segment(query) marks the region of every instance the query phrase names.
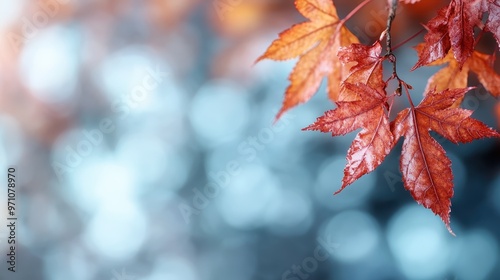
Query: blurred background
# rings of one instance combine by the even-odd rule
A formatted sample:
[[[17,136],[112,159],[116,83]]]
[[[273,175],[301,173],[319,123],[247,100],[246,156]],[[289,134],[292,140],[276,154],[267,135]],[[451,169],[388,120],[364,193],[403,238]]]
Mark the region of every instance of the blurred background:
[[[101,280],[152,280],[445,279],[500,279],[500,141],[484,140],[465,145],[454,145],[438,137],[453,163],[455,194],[452,200],[452,227],[457,236],[450,235],[440,219],[414,201],[402,185],[398,165],[401,142],[376,171],[367,175],[334,197],[332,193],[340,187],[347,150],[356,133],[334,139],[326,134],[300,131],[332,107],[323,87],[311,101],[290,111],[275,125],[272,120],[280,107],[294,61],[253,63],[281,31],[304,20],[295,10],[291,0],[30,0],[0,0],[0,163],[3,185],[7,185],[7,168],[15,165],[17,178],[16,197],[16,273],[8,271],[7,189],[0,192],[0,279]],[[393,33],[396,44],[414,35],[447,1],[424,0],[416,6],[400,6]],[[371,44],[386,26],[385,1],[373,1],[347,23],[364,44]],[[408,71],[417,60],[413,46],[423,39],[421,35],[397,50],[399,74],[414,87],[415,102],[420,100],[428,78],[438,67]],[[476,110],[475,117],[494,127],[498,127],[493,113],[496,100],[480,86],[466,96],[463,107]],[[344,16],[362,1],[335,1],[340,16]],[[487,34],[479,48],[491,54],[496,44]],[[408,104],[401,97],[393,111],[397,112]],[[470,77],[471,84],[477,84],[475,76]]]

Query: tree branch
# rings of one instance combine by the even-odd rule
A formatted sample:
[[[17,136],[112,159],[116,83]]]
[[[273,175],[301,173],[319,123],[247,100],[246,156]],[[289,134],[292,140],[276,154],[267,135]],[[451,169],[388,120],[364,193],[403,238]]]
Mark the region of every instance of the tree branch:
[[[397,67],[396,69],[397,61],[396,57],[393,53],[392,44],[391,30],[392,24],[396,16],[396,12],[398,3],[398,0],[392,0],[390,7],[385,33],[386,39],[386,53],[385,57],[390,61],[393,67],[393,72],[391,78],[388,80],[395,79],[398,81],[398,87],[396,90],[396,94],[401,97],[402,93],[403,87],[404,85],[406,90],[412,87],[407,84],[402,80],[401,80],[397,74]]]
[[[392,44],[391,31],[392,23],[394,20],[396,16],[396,12],[398,3],[398,0],[392,0],[388,17],[387,21],[386,34],[386,43],[387,55],[393,54],[392,53]]]

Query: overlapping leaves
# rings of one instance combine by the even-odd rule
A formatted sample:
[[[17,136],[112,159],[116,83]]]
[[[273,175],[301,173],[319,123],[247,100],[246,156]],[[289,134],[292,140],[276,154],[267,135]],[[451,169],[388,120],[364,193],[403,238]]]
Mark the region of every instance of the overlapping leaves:
[[[433,131],[454,143],[467,143],[477,139],[489,137],[500,137],[497,132],[471,117],[471,111],[460,108],[460,103],[467,91],[468,73],[474,72],[483,86],[494,96],[500,96],[500,77],[493,68],[493,56],[475,51],[476,36],[474,28],[479,27],[493,34],[500,46],[500,13],[498,1],[490,0],[453,0],[425,25],[428,31],[424,38],[424,42],[416,47],[419,58],[412,70],[422,66],[448,64],[430,78],[421,104],[414,106],[409,93],[410,87],[394,73],[388,80],[384,80],[383,67],[384,59],[395,63],[392,53],[382,55],[382,47],[379,41],[370,46],[359,44],[357,39],[344,25],[344,20],[339,19],[332,0],[296,0],[295,6],[309,21],[294,26],[282,33],[259,59],[283,60],[300,57],[289,78],[291,83],[286,91],[283,106],[277,115],[277,119],[287,110],[310,99],[318,89],[323,77],[328,79],[328,96],[336,104],[336,108],[327,112],[304,130],[316,130],[338,136],[359,130],[347,153],[347,163],[339,192],[364,175],[376,169],[390,152],[400,138],[404,138],[400,162],[404,185],[416,201],[440,216],[450,231],[450,210],[453,191],[451,163],[443,148],[429,133]],[[393,122],[389,120],[390,103],[402,93],[388,95],[386,89],[389,80],[397,80],[399,86],[404,88],[410,102],[410,107],[399,112]],[[414,4],[419,0],[399,0],[406,4]]]
[[[298,11],[310,21],[298,24],[281,33],[278,39],[274,41],[264,54],[257,61],[264,59],[284,60],[301,57],[289,77],[290,85],[286,91],[283,105],[277,116],[277,119],[287,110],[301,103],[308,101],[317,91],[323,78],[328,78],[328,96],[336,102],[339,93],[338,86],[347,74],[348,68],[341,64],[337,56],[338,49],[359,41],[344,25],[339,18],[332,1],[328,0],[298,0],[294,3]]]
[[[485,13],[489,16],[484,24],[484,31],[492,32],[500,47],[500,3],[496,0],[451,0],[450,4],[439,11],[437,16],[429,21],[425,26],[428,32],[425,37],[425,46],[419,49],[419,59],[413,69],[426,65],[428,65],[437,60],[445,57],[451,49],[460,69],[473,54],[475,45],[474,28],[483,26],[482,17]]]

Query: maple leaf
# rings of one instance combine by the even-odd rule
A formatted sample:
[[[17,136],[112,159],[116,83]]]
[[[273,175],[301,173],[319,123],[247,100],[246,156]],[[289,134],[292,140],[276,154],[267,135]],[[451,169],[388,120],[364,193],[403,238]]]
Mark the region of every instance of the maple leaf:
[[[455,89],[438,92],[434,91],[428,92],[420,104],[416,107],[412,107],[401,111],[391,125],[395,137],[395,141],[404,136],[400,166],[405,187],[417,202],[430,209],[443,220],[451,234],[449,213],[451,209],[451,198],[453,194],[453,178],[450,161],[441,145],[429,135],[430,130],[435,131],[453,143],[466,143],[478,139],[488,137],[500,137],[498,133],[477,120],[471,118],[472,111],[459,108],[450,108],[456,101],[462,98],[469,89]]]
[[[427,25],[424,25],[428,32],[424,37],[425,43],[425,47],[421,48],[418,55],[419,59],[413,68],[411,69],[412,71],[419,67],[430,64],[431,63],[446,56],[451,47],[448,31],[448,11],[447,7],[438,11],[438,15],[427,23]]]
[[[489,91],[492,95],[497,97],[500,96],[500,75],[496,73],[493,67],[494,58],[493,56],[474,51],[471,56],[466,60],[461,69],[458,62],[454,58],[451,50],[445,57],[428,64],[428,66],[433,66],[448,63],[448,65],[429,78],[425,92],[428,92],[432,90],[438,91],[442,91],[446,89],[450,89],[463,88],[467,87],[468,75],[469,71],[474,72],[487,91]],[[425,47],[424,44],[419,44],[414,48],[419,52]],[[457,108],[461,102],[461,98],[455,104]]]
[[[347,165],[344,170],[344,175],[341,188],[336,193],[342,191],[347,185],[351,184],[362,176],[372,171],[381,164],[384,159],[391,150],[393,146],[394,138],[391,132],[388,117],[385,110],[386,106],[386,98],[385,94],[370,87],[364,84],[357,84],[345,83],[345,89],[351,91],[353,95],[358,94],[360,100],[352,101],[341,101],[337,102],[338,108],[326,112],[323,116],[318,118],[315,123],[302,130],[318,130],[325,133],[330,132],[334,136],[344,135],[360,128],[364,128],[357,135],[349,149],[347,155]]]
[[[449,18],[448,20],[449,36],[454,55],[461,68],[467,59],[471,56],[474,49],[474,27],[477,23],[477,15],[472,13],[479,11],[470,8],[475,1],[452,0],[449,6]]]
[[[427,65],[437,60],[445,57],[452,48],[454,56],[458,63],[459,69],[472,54],[474,50],[474,26],[481,25],[482,16],[485,11],[486,7],[483,0],[452,0],[448,6],[441,9],[435,18],[431,19],[425,27],[429,31],[424,37],[425,43],[425,47],[419,50],[419,60],[412,69],[413,70],[424,65]]]
[[[352,44],[348,47],[344,47],[339,50],[338,56],[341,62],[346,66],[355,63],[349,70],[349,74],[343,82],[344,83],[362,83],[367,85],[372,88],[380,91],[384,91],[386,84],[383,78],[383,67],[382,63],[384,58],[380,56],[382,48],[380,41],[376,41],[372,46],[367,46],[360,44]],[[344,87],[342,84],[340,93],[337,100],[340,101],[352,101],[356,100],[356,96],[345,94],[349,92],[343,91]]]
[[[331,0],[296,0],[294,4],[300,13],[310,20],[293,26],[289,29],[281,33],[278,39],[274,41],[266,51],[257,61],[267,58],[274,60],[286,60],[300,56],[299,60],[289,77],[291,83],[287,89],[282,107],[277,115],[276,120],[287,110],[301,103],[307,102],[317,91],[324,77],[328,77],[328,96],[335,102],[339,93],[338,85],[347,76],[347,70],[339,61],[337,54],[340,47],[359,42],[357,38],[346,28],[338,17],[336,9]]]

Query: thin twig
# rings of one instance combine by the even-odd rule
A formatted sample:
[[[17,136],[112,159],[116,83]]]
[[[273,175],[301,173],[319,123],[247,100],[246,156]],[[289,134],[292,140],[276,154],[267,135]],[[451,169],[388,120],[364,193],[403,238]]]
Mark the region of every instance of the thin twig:
[[[392,52],[393,51],[397,49],[403,45],[410,41],[419,35],[426,30],[423,28],[421,28],[418,32],[414,34],[410,37],[396,45],[396,46],[392,48]]]
[[[339,21],[336,30],[336,34],[340,34],[340,30],[348,20],[362,8],[367,4],[373,0],[366,0],[361,3],[355,8],[344,18],[340,20]]]
[[[386,47],[387,51],[387,55],[393,54],[392,53],[392,44],[391,31],[392,23],[394,20],[395,19],[398,2],[398,0],[392,0],[392,1],[388,18],[387,20],[386,37],[387,46]]]
[[[393,72],[391,78],[388,80],[395,79],[398,81],[398,87],[396,90],[396,94],[399,96],[402,96],[403,84],[407,85],[403,80],[398,77],[397,72],[397,61],[396,57],[393,53],[392,44],[391,30],[392,24],[396,16],[396,12],[398,3],[398,0],[392,0],[388,17],[387,22],[387,26],[385,31],[386,41],[386,53],[385,57],[390,61],[393,67]]]
[[[348,19],[349,19],[362,8],[367,4],[373,0],[366,0],[361,3],[355,8],[341,21],[345,23]]]

